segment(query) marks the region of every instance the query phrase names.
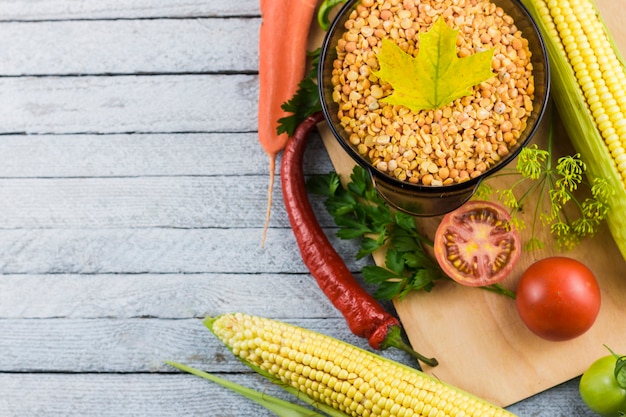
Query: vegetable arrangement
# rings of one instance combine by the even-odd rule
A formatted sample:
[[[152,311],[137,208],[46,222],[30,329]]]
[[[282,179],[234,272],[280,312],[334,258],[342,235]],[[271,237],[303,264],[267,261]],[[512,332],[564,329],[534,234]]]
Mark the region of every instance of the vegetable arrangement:
[[[385,252],[385,267],[374,265],[366,265],[362,271],[364,281],[377,286],[374,296],[378,299],[391,300],[397,297],[401,299],[410,292],[421,290],[430,291],[434,286],[436,280],[445,278],[445,274],[434,260],[427,254],[425,246],[429,243],[418,233],[415,218],[403,212],[391,210],[375,189],[366,170],[356,164],[344,189],[336,172],[311,177],[307,183],[308,190],[325,198],[324,204],[339,228],[337,235],[340,239],[353,240],[358,239],[360,247],[355,257],[360,259],[384,248]]]
[[[617,48],[591,0],[522,0],[534,17],[544,38],[550,61],[553,98],[572,144],[585,162],[591,175],[607,179],[609,188],[617,191],[608,198],[609,211],[607,215],[607,223],[616,243],[626,259],[626,223],[623,215],[626,211],[626,66]]]
[[[318,123],[323,120],[323,116],[319,111],[300,124],[284,150],[281,166],[281,179],[284,201],[290,223],[304,262],[321,289],[333,304],[343,315],[353,333],[368,340],[373,349],[384,349],[388,347],[395,347],[408,352],[427,365],[436,367],[437,361],[433,358],[428,358],[414,351],[402,341],[400,324],[397,318],[389,313],[360,285],[338,253],[334,249],[318,222],[308,199],[303,170],[303,157],[309,135]]]
[[[512,413],[416,370],[328,336],[275,320],[239,313],[223,315],[205,320],[206,326],[246,365],[323,411],[334,410],[333,416],[384,416],[397,417],[410,415],[417,417],[436,416],[497,417],[514,416]]]
[[[420,290],[430,291],[437,279],[456,276],[453,270],[459,270],[459,260],[444,256],[435,263],[423,246],[435,246],[435,254],[443,252],[417,232],[415,221],[412,217],[390,210],[373,188],[365,171],[356,167],[347,188],[343,189],[335,172],[308,183],[311,190],[327,196],[326,206],[340,228],[339,236],[346,239],[361,238],[362,245],[357,257],[362,257],[384,247],[386,251],[384,267],[373,265],[362,270],[366,281],[380,285],[373,297],[361,288],[332,247],[315,219],[306,195],[301,167],[306,138],[315,125],[322,120],[315,81],[315,68],[300,82],[298,92],[281,107],[290,115],[280,117],[278,131],[293,136],[285,150],[281,172],[285,202],[293,230],[305,263],[323,291],[342,313],[354,333],[367,338],[372,348],[381,349],[392,346],[411,351],[399,337],[401,328],[397,319],[383,310],[375,299],[403,298],[409,291]],[[547,152],[532,146],[521,151],[515,173],[523,178],[510,189],[496,191],[498,195],[516,214],[532,193],[525,189],[521,197],[515,195],[514,188],[526,180],[536,181],[530,189],[547,193],[551,206],[541,220],[552,224],[551,229],[563,249],[571,248],[580,238],[594,234],[600,223],[615,210],[623,212],[619,199],[624,183],[616,194],[614,174],[596,166],[600,163],[594,155],[596,145],[575,145],[580,154],[562,157],[553,163],[551,129]],[[586,298],[570,292],[566,295],[573,304],[569,310],[579,314],[573,322],[564,315],[549,319],[539,315],[529,318],[527,312],[541,313],[543,307],[555,305],[555,294],[573,287],[573,283],[546,284],[547,279],[524,280],[517,289],[517,295],[496,284],[483,287],[515,298],[520,316],[529,329],[548,340],[566,340],[580,335],[592,325],[599,310],[600,300],[595,277],[583,274],[580,281],[596,283],[595,291],[588,292]],[[501,253],[489,252],[502,267],[496,283],[510,272],[521,252],[521,247],[514,234],[515,219],[507,218],[512,246],[493,246],[502,249]],[[405,60],[400,52],[387,46],[377,75],[392,83],[404,82],[393,78],[393,61]],[[537,3],[537,8],[529,6],[532,11],[544,13],[549,5],[558,27],[563,21],[559,14],[563,1],[524,0],[525,3]],[[585,107],[586,116],[605,111],[619,112],[613,106],[591,97],[592,110]],[[605,126],[607,117],[615,123],[612,127],[615,131],[623,126],[610,114],[590,122],[585,127]],[[327,19],[331,8],[342,1],[323,1],[318,20]],[[620,143],[615,141],[608,144],[615,157],[613,167],[622,164]],[[542,285],[546,298],[529,302],[530,288],[538,288]],[[580,211],[580,218],[574,221],[563,210],[567,203],[573,204]],[[578,202],[575,192],[581,185],[589,187],[591,198]],[[525,249],[540,247],[544,244],[533,237],[540,217],[537,213],[533,226],[533,236]],[[559,112],[563,117],[562,89],[554,91]],[[436,360],[411,353],[427,364],[435,366]],[[616,233],[616,219],[612,220],[611,230],[618,241],[621,232]],[[531,267],[524,275],[536,278],[538,269]],[[438,246],[454,247],[454,242],[444,240]],[[572,112],[568,107],[565,111],[566,126],[572,124],[567,118]],[[415,62],[406,62],[405,73],[412,66]],[[476,220],[475,213],[465,219]],[[549,267],[551,273],[560,269]]]
[[[312,177],[307,184],[310,191],[326,197],[325,206],[339,228],[337,235],[343,239],[359,239],[360,248],[356,256],[358,260],[379,250],[385,250],[385,266],[371,265],[365,266],[362,271],[365,281],[378,287],[374,294],[377,299],[391,300],[396,298],[403,299],[409,292],[422,290],[428,292],[433,289],[437,281],[448,278],[449,267],[445,273],[437,261],[429,253],[429,249],[436,245],[419,232],[415,218],[403,212],[391,209],[374,188],[367,171],[358,165],[354,167],[345,189],[341,185],[338,175],[333,172],[326,175]],[[514,298],[514,294],[495,282],[482,288]],[[434,250],[443,252],[443,247]],[[513,252],[519,253],[519,248]]]
[[[260,0],[260,7],[262,18],[259,43],[259,83],[258,128],[259,141],[269,158],[270,183],[269,181],[266,221],[263,234],[263,243],[269,226],[277,155],[285,146],[289,138],[287,134],[278,132],[278,120],[287,115],[281,106],[296,93],[298,86],[305,74],[306,64],[306,50],[310,25],[315,15],[317,0]]]

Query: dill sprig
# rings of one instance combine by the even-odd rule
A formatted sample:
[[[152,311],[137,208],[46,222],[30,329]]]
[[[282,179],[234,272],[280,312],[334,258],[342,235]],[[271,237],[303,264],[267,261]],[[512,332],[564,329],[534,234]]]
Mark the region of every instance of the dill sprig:
[[[614,192],[606,179],[587,175],[585,162],[580,159],[580,154],[562,156],[555,160],[552,149],[554,123],[551,119],[548,133],[547,150],[540,149],[535,143],[524,148],[519,153],[515,170],[503,170],[482,183],[475,197],[485,199],[493,194],[509,208],[513,223],[520,231],[527,226],[520,214],[526,210],[526,206],[535,204],[531,225],[530,238],[523,244],[526,250],[542,249],[546,244],[536,234],[539,227],[548,227],[559,248],[566,251],[576,246],[583,238],[593,236],[599,229],[609,210],[608,200]],[[520,175],[510,188],[494,190],[487,182],[503,175]]]

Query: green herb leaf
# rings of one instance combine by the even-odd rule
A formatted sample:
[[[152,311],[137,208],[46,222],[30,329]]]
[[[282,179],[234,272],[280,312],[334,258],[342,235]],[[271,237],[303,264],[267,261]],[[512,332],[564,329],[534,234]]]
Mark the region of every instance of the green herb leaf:
[[[394,272],[399,276],[402,276],[405,267],[405,263],[404,259],[403,254],[394,248],[390,248],[386,253],[385,262],[385,266],[390,270]]]
[[[361,259],[371,254],[382,247],[385,242],[380,239],[373,239],[365,236],[361,242],[361,246],[359,250],[356,255],[356,259]]]
[[[368,226],[357,219],[346,216],[338,216],[336,219],[336,223],[340,228],[336,236],[347,240],[359,238],[365,235],[373,232]]]
[[[321,176],[313,176],[308,179],[307,184],[307,189],[316,194],[323,195],[328,194],[334,194],[337,188],[341,186],[339,176],[334,173],[330,173],[332,174]]]
[[[391,300],[397,297],[402,298],[404,291],[405,285],[405,281],[398,280],[396,281],[388,281],[383,285],[379,286],[377,290],[372,294],[376,299],[383,300]]]
[[[433,258],[426,254],[423,246],[425,239],[419,234],[413,217],[401,212],[393,212],[374,188],[370,176],[366,170],[357,165],[353,170],[346,188],[332,186],[339,183],[337,174],[332,172],[323,176],[312,177],[306,185],[309,191],[326,197],[325,206],[339,228],[337,235],[343,239],[360,239],[360,245],[356,255],[357,260],[385,246],[386,254],[385,267],[375,266],[365,266],[362,270],[364,281],[377,286],[373,296],[378,299],[390,300],[396,297],[403,297],[412,290],[430,290],[433,286],[433,280],[447,278]]]
[[[494,194],[511,210],[512,220],[519,230],[524,229],[525,223],[518,215],[522,210],[529,211],[525,204],[535,202],[535,210],[531,227],[531,236],[523,246],[528,251],[545,247],[544,243],[535,236],[535,231],[541,227],[548,226],[560,250],[571,250],[584,238],[594,235],[599,229],[609,210],[608,199],[615,191],[608,186],[608,180],[598,177],[592,178],[591,183],[586,182],[586,167],[579,154],[560,156],[553,155],[552,147],[553,133],[553,119],[551,121],[548,137],[548,149],[544,150],[533,144],[524,148],[520,151],[514,172],[503,170],[488,179],[490,181],[503,175],[519,174],[521,178],[509,188],[495,190]],[[580,197],[578,193],[582,186],[591,197]],[[543,200],[549,200],[548,206],[544,207]],[[518,186],[522,191],[517,194]],[[486,199],[482,191],[481,198]],[[485,188],[493,191],[493,187]]]
[[[382,48],[378,54],[379,68],[375,75],[392,86],[394,90],[392,94],[381,100],[394,105],[403,105],[414,111],[439,108],[450,103],[456,99],[472,93],[472,87],[494,76],[491,67],[494,49],[479,52],[464,58],[458,58],[457,53],[456,42],[458,31],[450,29],[442,18],[436,21],[428,32],[419,35],[419,54],[415,58],[403,51],[393,40],[385,38],[382,42]]]
[[[415,218],[412,216],[406,213],[399,211],[395,213],[395,223],[401,228],[407,231],[411,232],[415,230],[416,226]]]
[[[438,277],[433,277],[431,271],[424,269],[419,269],[413,277],[410,282],[411,286],[405,289],[404,293],[400,294],[400,299],[411,291],[418,291],[422,290],[428,292],[430,292],[434,286],[434,280]]]
[[[362,272],[364,280],[368,283],[373,284],[379,284],[384,283],[390,280],[399,278],[398,274],[385,268],[375,265],[370,265],[363,267]]]

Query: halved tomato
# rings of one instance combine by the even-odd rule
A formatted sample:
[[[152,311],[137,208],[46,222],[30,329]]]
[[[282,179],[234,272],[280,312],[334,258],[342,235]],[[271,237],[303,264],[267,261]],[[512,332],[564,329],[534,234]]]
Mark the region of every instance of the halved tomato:
[[[451,278],[461,284],[471,286],[479,286],[490,285],[502,281],[511,271],[519,259],[521,251],[520,236],[511,223],[511,217],[503,206],[487,201],[471,200],[459,208],[445,215],[436,231],[434,245],[435,256],[443,271]]]

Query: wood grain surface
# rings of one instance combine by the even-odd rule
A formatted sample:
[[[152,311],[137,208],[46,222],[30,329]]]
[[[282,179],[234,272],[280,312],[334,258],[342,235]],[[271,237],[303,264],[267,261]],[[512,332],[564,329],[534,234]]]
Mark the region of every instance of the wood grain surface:
[[[258,2],[253,0],[241,0],[237,1],[227,0],[135,0],[131,1],[119,0],[84,0],[79,3],[63,0],[32,1],[26,0],[1,0],[0,5],[1,14],[0,20],[5,21],[77,20],[86,19],[90,20],[109,19],[134,19],[157,18],[169,19],[174,18],[183,18],[214,17],[221,18],[237,16],[259,16],[260,12]]]
[[[319,290],[301,260],[277,189],[266,247],[260,247],[265,210],[268,159],[258,144],[256,131],[259,1],[205,0],[0,0],[0,417],[164,417],[168,416],[269,417],[273,414],[227,390],[164,365],[165,360],[181,361],[274,396],[292,398],[238,363],[204,328],[201,318],[223,312],[242,311],[277,318],[332,335],[367,349],[367,342],[352,335],[337,311]],[[576,378],[508,408],[522,417],[591,417],[578,397]],[[336,228],[319,199],[313,198],[314,209],[331,240],[355,274],[372,259],[354,261],[355,245],[335,238]],[[314,135],[304,164],[308,176],[334,169],[318,136]],[[389,350],[381,354],[414,367],[415,363],[401,352]]]

